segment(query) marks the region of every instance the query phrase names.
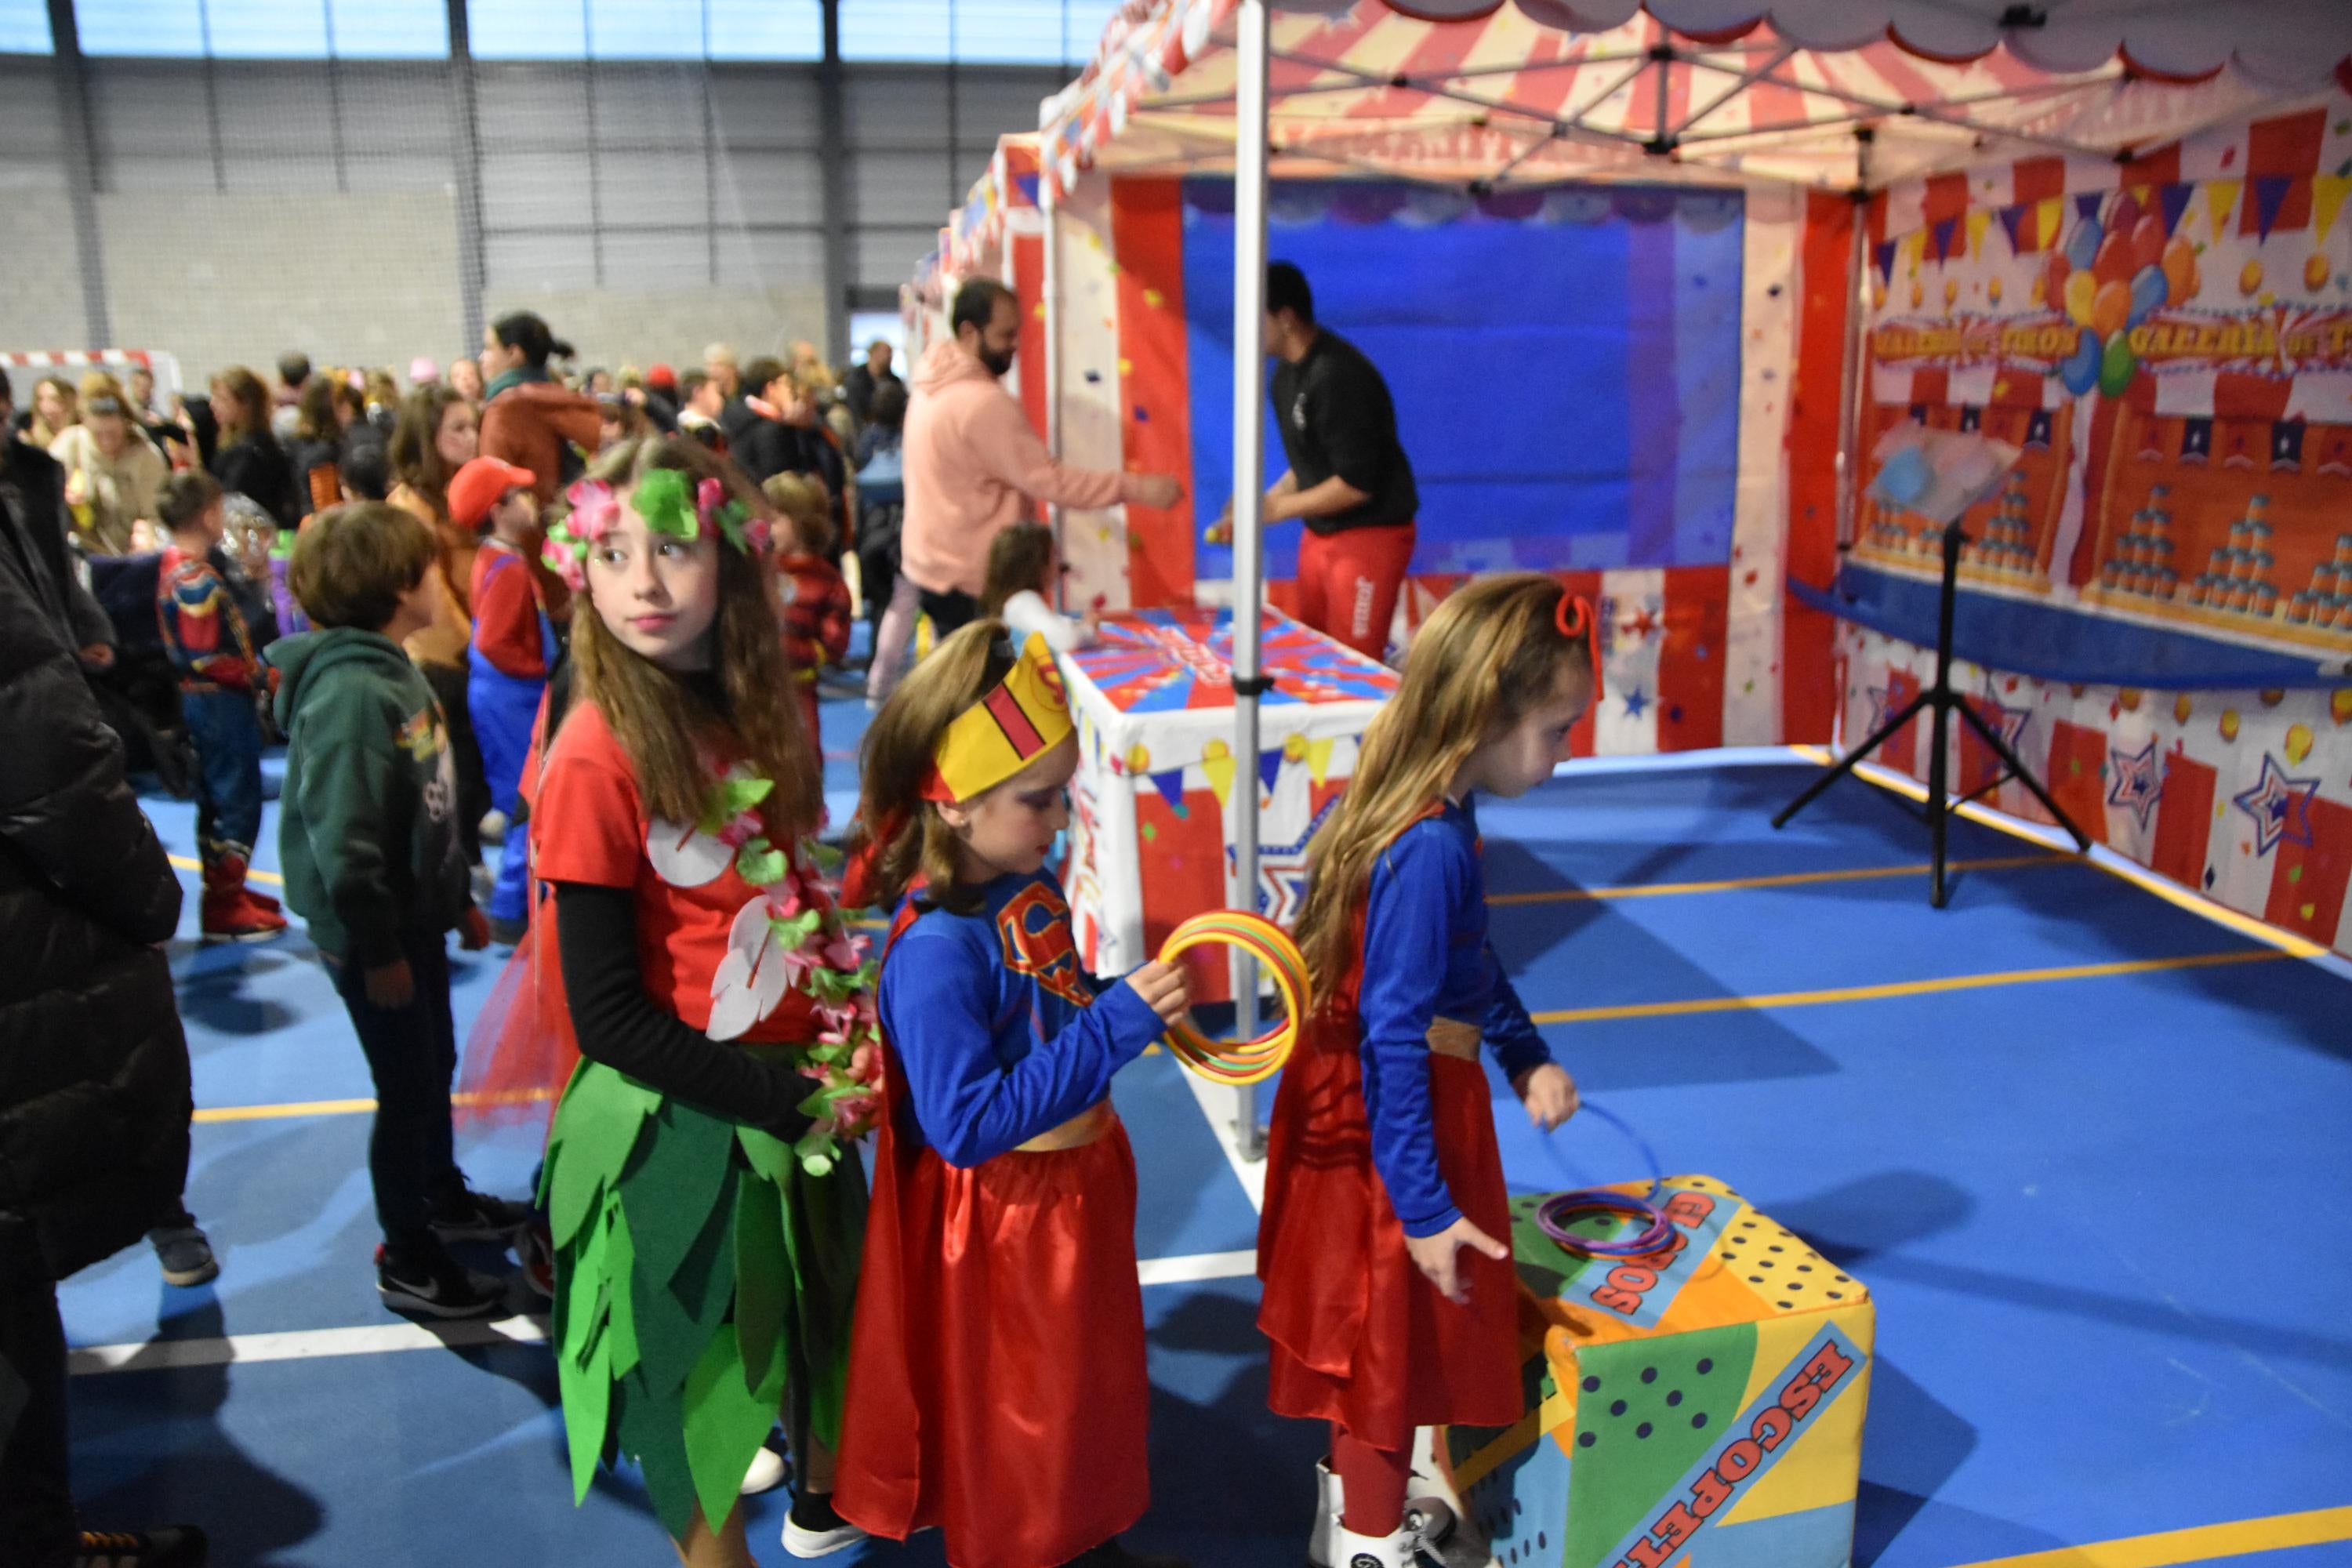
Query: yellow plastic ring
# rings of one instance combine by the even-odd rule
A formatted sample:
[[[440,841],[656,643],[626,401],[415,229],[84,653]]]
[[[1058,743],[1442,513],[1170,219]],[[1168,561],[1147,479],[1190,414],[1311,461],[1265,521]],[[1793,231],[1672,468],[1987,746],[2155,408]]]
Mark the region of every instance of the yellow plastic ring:
[[[1216,910],[1192,917],[1175,927],[1159,953],[1160,962],[1171,963],[1188,950],[1206,944],[1232,945],[1248,952],[1272,974],[1284,1005],[1284,1017],[1273,1027],[1251,1041],[1228,1043],[1211,1040],[1188,1020],[1171,1026],[1167,1036],[1170,1051],[1189,1069],[1212,1081],[1239,1087],[1264,1081],[1281,1068],[1296,1045],[1299,1026],[1311,1006],[1311,988],[1303,957],[1287,932],[1253,912]]]

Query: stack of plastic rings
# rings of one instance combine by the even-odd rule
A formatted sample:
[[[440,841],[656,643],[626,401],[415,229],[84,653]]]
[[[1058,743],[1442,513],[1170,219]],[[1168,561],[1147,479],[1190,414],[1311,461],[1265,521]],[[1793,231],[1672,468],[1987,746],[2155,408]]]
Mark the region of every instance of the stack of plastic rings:
[[[1581,1255],[1606,1258],[1633,1258],[1657,1251],[1672,1238],[1672,1225],[1662,1210],[1653,1202],[1604,1188],[1582,1188],[1556,1194],[1542,1205],[1535,1216],[1539,1228],[1563,1249]],[[1583,1215],[1612,1212],[1646,1224],[1639,1234],[1618,1239],[1601,1239],[1570,1230],[1570,1222]],[[1654,1154],[1625,1122],[1608,1111],[1588,1103],[1582,1106],[1579,1115],[1610,1122],[1640,1144],[1651,1167],[1651,1197],[1654,1199],[1664,1182]],[[1559,1160],[1558,1149],[1546,1141]]]
[[[1167,1038],[1171,1051],[1185,1068],[1212,1081],[1238,1087],[1258,1083],[1280,1069],[1294,1047],[1300,1025],[1311,1006],[1310,986],[1301,953],[1290,937],[1276,925],[1253,913],[1223,910],[1196,916],[1179,923],[1160,950],[1160,962],[1172,963],[1191,948],[1210,943],[1235,946],[1251,954],[1272,976],[1283,1000],[1284,1016],[1275,1026],[1248,1042],[1223,1043],[1210,1039],[1187,1019],[1171,1026]]]

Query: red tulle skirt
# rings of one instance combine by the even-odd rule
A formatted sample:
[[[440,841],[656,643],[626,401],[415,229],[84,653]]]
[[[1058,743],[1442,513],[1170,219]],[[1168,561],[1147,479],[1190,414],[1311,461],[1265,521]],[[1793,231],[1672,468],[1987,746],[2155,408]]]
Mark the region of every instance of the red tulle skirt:
[[[535,1124],[543,1134],[551,1125],[554,1108],[581,1058],[562,982],[555,903],[551,887],[536,883],[530,922],[469,1030],[461,1061],[453,1109],[457,1125],[468,1128]]]
[[[1311,1019],[1282,1077],[1271,1119],[1257,1270],[1264,1284],[1259,1326],[1271,1341],[1269,1405],[1278,1415],[1338,1422],[1360,1441],[1391,1451],[1409,1447],[1416,1426],[1437,1425],[1509,1426],[1523,1415],[1514,1266],[1465,1248],[1456,1255],[1471,1297],[1467,1307],[1447,1301],[1416,1268],[1371,1157],[1361,1079],[1359,1026],[1351,1013],[1337,1009]],[[1432,1052],[1431,1092],[1440,1171],[1455,1203],[1478,1228],[1507,1243],[1512,1234],[1486,1079],[1479,1063]]]
[[[1088,1145],[1050,1152],[1008,1152],[971,1170],[950,1167],[928,1147],[909,1151],[886,1113],[880,1131],[852,1348],[835,1507],[869,1533],[901,1541],[917,1529],[940,1527],[952,1568],[1053,1568],[1132,1526],[1149,1506],[1146,1436],[1149,1394],[1142,1312],[1134,1247],[1137,1178],[1131,1146],[1118,1122]],[[904,1102],[894,1063],[887,1097]]]

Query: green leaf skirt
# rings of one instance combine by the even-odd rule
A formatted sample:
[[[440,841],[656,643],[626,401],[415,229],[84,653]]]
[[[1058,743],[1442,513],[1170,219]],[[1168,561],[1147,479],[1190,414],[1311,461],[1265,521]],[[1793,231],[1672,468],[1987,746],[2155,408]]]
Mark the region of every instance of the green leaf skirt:
[[[687,1535],[696,1507],[715,1529],[734,1507],[744,1475],[772,1426],[782,1417],[796,1455],[837,1444],[867,1195],[862,1163],[845,1158],[824,1178],[807,1175],[786,1143],[769,1133],[692,1109],[595,1062],[583,1062],[565,1090],[555,1118],[540,1190],[555,1241],[556,1284],[552,1327],[577,1503],[600,1464],[624,1455],[638,1463],[659,1520],[675,1540]]]

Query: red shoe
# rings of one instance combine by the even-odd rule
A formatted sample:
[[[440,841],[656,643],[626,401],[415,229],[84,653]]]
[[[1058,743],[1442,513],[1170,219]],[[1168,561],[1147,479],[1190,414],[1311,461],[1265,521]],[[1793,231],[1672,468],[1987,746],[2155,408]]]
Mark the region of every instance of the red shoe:
[[[272,901],[266,901],[250,893],[246,886],[247,861],[244,855],[226,849],[207,861],[204,868],[204,888],[200,903],[200,934],[204,943],[268,942],[285,931],[289,923]]]

